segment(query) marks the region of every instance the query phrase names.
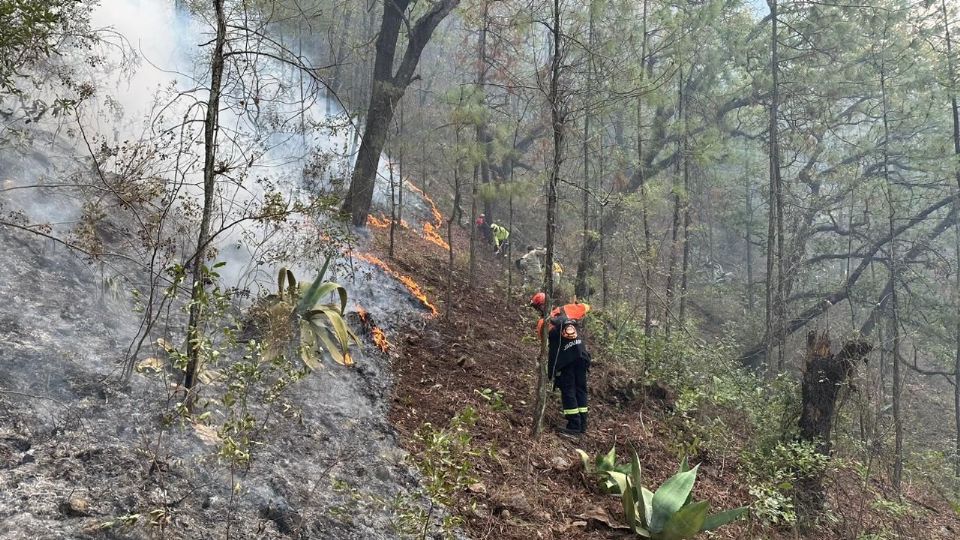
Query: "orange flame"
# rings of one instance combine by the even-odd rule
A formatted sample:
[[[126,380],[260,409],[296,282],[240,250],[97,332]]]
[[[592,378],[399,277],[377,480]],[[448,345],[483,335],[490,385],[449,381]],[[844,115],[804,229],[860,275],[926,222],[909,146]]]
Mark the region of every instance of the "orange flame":
[[[418,283],[408,276],[402,274],[394,270],[383,261],[378,258],[368,254],[357,253],[354,256],[359,259],[365,261],[378,267],[404,284],[411,294],[421,302],[435,316],[439,313],[437,308],[430,302]]]
[[[384,352],[388,352],[391,346],[385,335],[384,331],[380,328],[374,325],[371,330],[372,336],[374,342],[380,350]]]
[[[434,219],[434,223],[424,223],[423,227],[423,231],[425,239],[445,250],[449,250],[449,245],[439,233],[443,224],[443,216],[432,199],[421,190],[410,182],[405,182],[409,189],[420,196],[430,207]]]
[[[382,352],[388,352],[391,346],[384,331],[373,323],[372,322],[366,309],[358,305],[356,311],[361,321],[361,323],[365,328],[369,328],[373,342]]]
[[[424,223],[423,229],[424,231],[425,239],[447,251],[449,249],[449,245],[438,232],[438,228],[430,223]]]
[[[379,217],[368,215],[367,220],[368,226],[382,229],[389,228],[391,220],[381,213]],[[405,220],[401,219],[399,222],[400,228],[409,229],[409,223]]]
[[[372,227],[377,228],[385,228],[389,227],[390,223],[387,219],[380,219],[372,215],[367,215],[367,224]]]

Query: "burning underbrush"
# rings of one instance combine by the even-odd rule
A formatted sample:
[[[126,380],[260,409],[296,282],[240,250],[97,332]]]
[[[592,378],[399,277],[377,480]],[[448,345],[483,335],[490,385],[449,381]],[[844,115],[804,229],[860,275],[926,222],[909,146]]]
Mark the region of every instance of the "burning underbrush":
[[[372,317],[366,309],[361,306],[357,306],[355,311],[359,320],[360,334],[365,337],[369,337],[377,348],[385,353],[389,352],[392,346],[386,336],[386,332],[381,328],[375,324]]]
[[[430,206],[433,219],[433,223],[425,222],[423,226],[424,237],[430,242],[439,247],[445,250],[449,250],[449,245],[442,237],[439,232],[443,224],[443,216],[434,202],[428,195],[414,185],[410,184],[410,189],[422,197],[423,200]]]
[[[432,316],[436,316],[439,312],[435,305],[432,304],[418,282],[412,278],[393,269],[385,262],[379,258],[367,253],[354,253],[353,257],[366,262],[377,267],[403,284],[416,299],[426,308],[430,311]]]
[[[379,217],[369,214],[367,220],[367,225],[372,228],[379,229],[385,229],[389,228],[391,222],[390,218],[381,213]],[[402,219],[399,222],[399,226],[404,229],[409,229],[409,224],[406,220]]]

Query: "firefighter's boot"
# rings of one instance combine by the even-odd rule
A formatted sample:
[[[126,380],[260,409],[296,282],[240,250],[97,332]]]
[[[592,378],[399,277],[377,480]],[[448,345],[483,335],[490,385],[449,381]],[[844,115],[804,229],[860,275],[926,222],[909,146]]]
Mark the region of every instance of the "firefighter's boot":
[[[581,422],[580,415],[578,413],[565,415],[566,421],[566,426],[560,429],[561,433],[572,435],[578,435],[582,432],[581,429]]]
[[[587,429],[588,412],[579,412],[580,430],[581,433],[585,433]]]

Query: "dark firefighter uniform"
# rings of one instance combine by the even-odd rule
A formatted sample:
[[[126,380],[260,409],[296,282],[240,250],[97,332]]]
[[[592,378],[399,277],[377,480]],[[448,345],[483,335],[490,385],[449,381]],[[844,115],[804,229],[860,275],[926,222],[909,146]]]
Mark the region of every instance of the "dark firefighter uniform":
[[[550,376],[555,382],[555,386],[561,390],[562,411],[567,422],[565,431],[573,433],[584,433],[587,427],[588,405],[587,373],[590,363],[590,355],[583,341],[579,324],[591,307],[586,304],[569,304],[554,309],[550,314],[548,336],[548,368]],[[538,335],[542,332],[542,319],[538,325]]]

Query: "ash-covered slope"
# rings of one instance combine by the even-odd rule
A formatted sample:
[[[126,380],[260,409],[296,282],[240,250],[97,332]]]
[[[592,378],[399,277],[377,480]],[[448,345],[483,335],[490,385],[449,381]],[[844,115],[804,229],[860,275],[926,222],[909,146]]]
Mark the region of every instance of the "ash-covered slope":
[[[114,188],[123,183],[95,172],[87,147],[56,123],[35,122],[27,129],[34,139],[26,146],[0,148],[0,169],[5,171],[0,193],[4,225],[0,231],[0,539],[61,538],[398,538],[404,518],[429,511],[387,418],[392,379],[391,360],[366,337],[355,352],[353,368],[328,365],[288,388],[281,407],[249,403],[249,411],[256,420],[250,463],[232,468],[221,452],[225,446],[205,424],[175,412],[181,395],[169,383],[175,379],[157,339],[183,344],[185,321],[182,298],[169,304],[151,329],[142,326],[148,288],[166,286],[162,264],[152,262],[138,231],[144,229],[139,216]],[[363,255],[363,235],[327,275],[347,287],[355,330],[364,334],[357,312],[362,309],[391,339],[431,312],[371,255]],[[317,265],[314,259],[263,260],[261,246],[250,242],[276,232],[253,220],[221,238],[218,255],[230,261],[223,271],[225,289],[243,284],[250,296],[236,295],[231,310],[241,319],[254,300],[276,286],[273,280],[281,263],[295,268],[300,279],[311,279]],[[350,134],[315,132],[309,140],[284,133],[269,135],[271,177],[290,181],[274,182],[292,198],[310,190],[305,164],[281,153],[291,149],[319,154],[346,146]],[[151,36],[125,36],[142,48],[171,45],[162,38],[183,25],[184,16],[161,4],[127,0],[110,3],[108,21],[134,24]],[[192,218],[179,203],[157,235],[169,241],[166,260],[179,263],[191,253]],[[435,222],[432,206],[412,189],[405,190],[405,219],[418,229]],[[143,337],[137,361],[155,357],[168,366],[165,375],[138,372],[122,383],[122,365]],[[139,76],[127,86],[129,115],[162,81]],[[137,186],[168,185],[177,174],[139,164]],[[129,129],[104,124],[104,134],[90,131],[89,138],[109,148]],[[212,426],[223,425],[232,406],[214,402],[207,406]],[[378,212],[388,213],[388,174],[382,174],[377,193]],[[110,210],[84,229],[91,203]],[[247,193],[238,210],[262,193],[253,184],[240,186]],[[201,391],[201,400],[224,393],[216,381]],[[223,358],[215,369],[227,370],[239,358]],[[189,34],[171,37],[179,43],[203,41]],[[188,188],[169,191],[185,198],[198,196]],[[163,197],[145,198],[143,205],[159,205]]]
[[[395,538],[393,500],[416,505],[415,483],[385,417],[391,380],[388,359],[376,354],[359,354],[354,368],[331,368],[312,374],[291,389],[288,397],[297,410],[271,419],[264,429],[269,438],[255,450],[250,468],[232,479],[216,456],[217,445],[200,437],[190,425],[174,425],[162,434],[164,415],[171,408],[167,390],[143,374],[134,374],[131,386],[121,390],[110,377],[134,332],[129,311],[97,293],[101,287],[94,269],[64,248],[46,248],[31,239],[2,230],[0,244],[7,255],[1,260],[0,314],[0,538],[79,538],[123,516],[140,515],[134,528],[121,527],[123,537],[151,537],[160,531],[148,524],[150,512],[161,512],[167,532],[181,538],[221,537],[231,524],[236,537]],[[394,295],[381,276],[372,281],[358,277],[354,294],[376,287],[378,299]],[[231,501],[231,483],[240,482],[235,501]],[[402,306],[406,300],[395,296],[389,301]]]
[[[139,330],[140,314],[133,310],[130,298],[109,289],[105,276],[117,271],[135,273],[138,269],[118,255],[94,262],[62,244],[26,231],[0,226],[0,386],[0,538],[157,537],[162,532],[177,538],[223,538],[229,528],[236,538],[397,538],[400,515],[423,511],[416,481],[387,419],[391,383],[390,360],[367,339],[358,349],[352,369],[331,365],[306,377],[287,391],[288,407],[278,415],[258,410],[265,439],[255,445],[249,468],[230,469],[217,454],[220,447],[209,433],[172,414],[177,398],[161,377],[135,372],[127,386],[118,385],[119,368]],[[417,324],[417,310],[428,313],[404,286],[377,266],[359,259],[341,262],[336,279],[348,288],[352,311],[361,305],[391,340],[403,325]],[[149,336],[181,341],[183,318],[175,309]],[[214,415],[223,414],[221,406],[211,405]]]

